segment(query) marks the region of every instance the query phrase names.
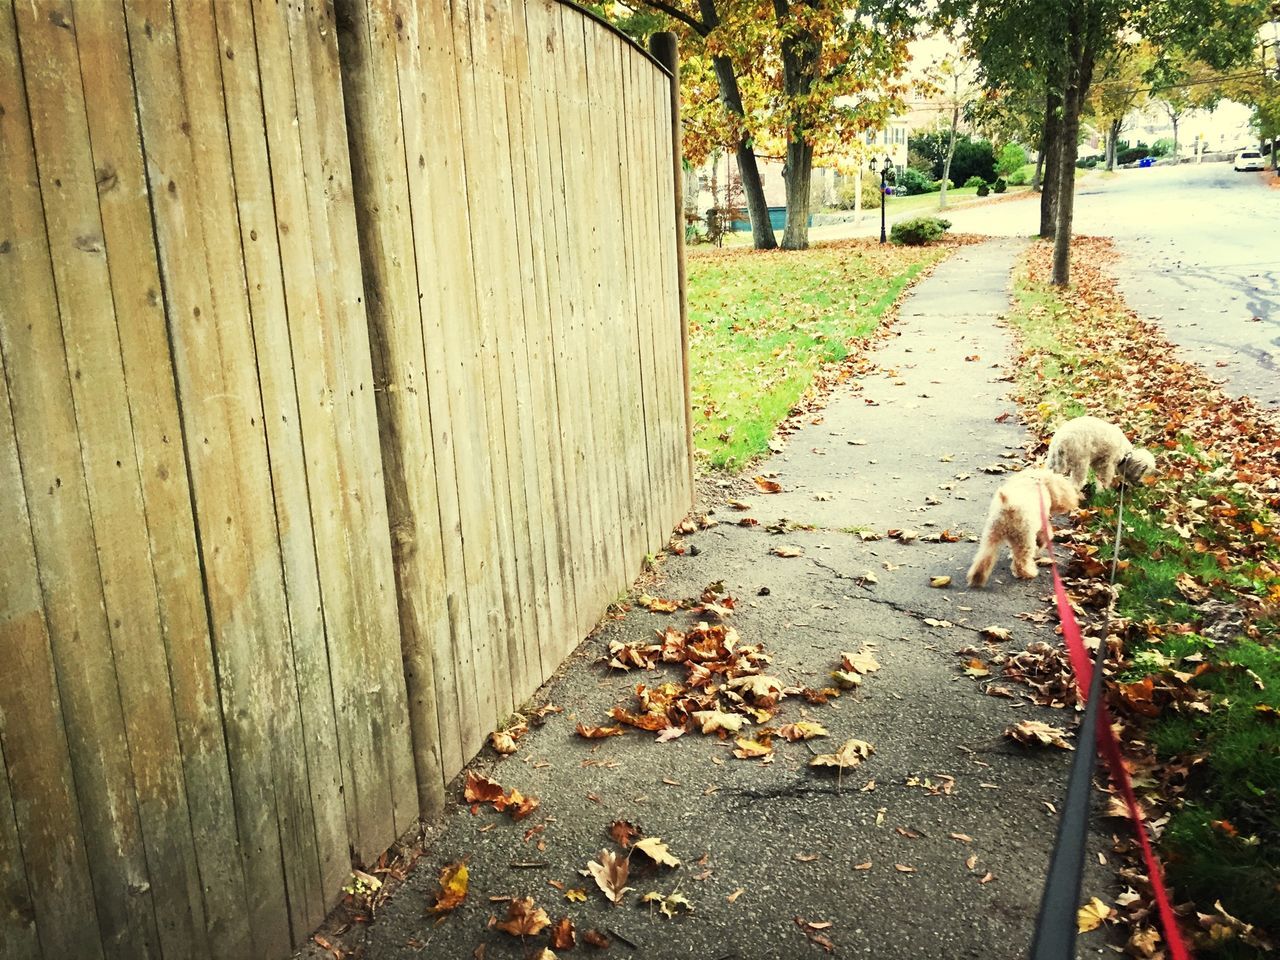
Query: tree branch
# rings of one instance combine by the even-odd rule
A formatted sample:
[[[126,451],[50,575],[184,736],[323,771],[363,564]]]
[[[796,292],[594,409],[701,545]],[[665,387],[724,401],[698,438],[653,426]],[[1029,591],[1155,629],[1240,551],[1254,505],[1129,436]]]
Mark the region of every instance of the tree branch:
[[[640,0],[643,4],[685,24],[700,35],[706,37],[711,29],[705,24],[671,4],[660,0]]]

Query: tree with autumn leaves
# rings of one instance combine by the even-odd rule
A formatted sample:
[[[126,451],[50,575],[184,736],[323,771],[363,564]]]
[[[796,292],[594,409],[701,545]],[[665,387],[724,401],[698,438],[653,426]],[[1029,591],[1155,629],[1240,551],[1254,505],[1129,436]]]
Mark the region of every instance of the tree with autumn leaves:
[[[649,15],[659,14],[679,36],[682,51],[681,82],[686,158],[696,166],[720,148],[735,154],[756,249],[770,249],[779,245],[768,215],[757,157],[783,160],[787,218],[781,246],[785,249],[807,249],[811,178],[815,164],[834,162],[850,152],[865,131],[879,127],[901,107],[906,88],[907,43],[917,22],[913,4],[902,0],[866,0],[848,4],[831,0],[637,0],[628,4],[599,4],[598,9],[632,32],[650,32],[658,26]]]
[[[937,15],[950,28],[964,33],[989,89],[1038,90],[1045,110],[1041,137],[1046,166],[1041,201],[1041,236],[1055,238],[1053,283],[1065,286],[1069,281],[1075,171],[1081,119],[1097,74],[1108,58],[1126,46],[1145,41],[1155,56],[1146,76],[1155,78],[1173,62],[1196,62],[1219,72],[1250,61],[1258,27],[1268,19],[1269,0],[1056,0],[942,0]]]

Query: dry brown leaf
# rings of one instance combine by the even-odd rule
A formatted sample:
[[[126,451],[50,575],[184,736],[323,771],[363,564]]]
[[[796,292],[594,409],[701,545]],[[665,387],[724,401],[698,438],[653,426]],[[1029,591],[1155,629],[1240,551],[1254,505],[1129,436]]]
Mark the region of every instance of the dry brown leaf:
[[[550,939],[550,946],[557,950],[570,950],[576,945],[575,929],[570,918],[566,916],[555,923],[551,930]]]
[[[589,861],[586,872],[594,878],[599,888],[613,904],[620,903],[626,892],[635,889],[626,885],[629,875],[629,862],[627,858],[618,856],[606,849],[601,851],[598,861]]]
[[[916,868],[911,866],[899,863],[895,863],[894,866],[896,871],[904,873],[912,873],[917,872]]]
[[[733,734],[739,732],[747,721],[742,715],[728,713],[717,710],[709,710],[705,711],[696,711],[691,714],[692,718],[701,725],[702,733],[707,734],[722,731]]]
[[[621,726],[614,725],[610,726],[587,726],[580,722],[576,726],[576,733],[580,736],[589,739],[597,739],[615,736],[622,736],[624,732]]]
[[[803,556],[803,550],[798,547],[782,545],[772,548],[769,552],[774,555],[783,558],[794,558]]]
[[[783,725],[777,732],[785,739],[791,742],[810,739],[828,735],[828,731],[820,724],[809,720]]]
[[[519,937],[534,936],[550,925],[551,921],[545,911],[537,907],[532,898],[514,898],[508,905],[507,919],[495,925],[500,930],[510,935]]]
[[[758,489],[765,493],[771,494],[775,494],[782,491],[782,486],[779,482],[760,476],[758,476],[752,479]]]
[[[1011,638],[1011,634],[1008,629],[994,625],[990,625],[982,629],[979,633],[985,638],[994,641],[1008,642]]]
[[[842,666],[844,670],[863,675],[876,672],[881,668],[872,651],[865,647],[855,653],[847,652],[841,652]]]
[[[518,748],[515,740],[510,733],[503,731],[494,731],[490,736],[490,741],[491,745],[496,752],[502,755],[509,755],[517,752]]]
[[[503,797],[504,791],[500,784],[485,776],[468,770],[464,791],[465,800],[469,803],[490,803],[499,800]]]
[[[812,767],[827,768],[839,770],[856,766],[864,759],[874,752],[872,745],[864,741],[856,739],[849,739],[836,753],[820,755],[813,757],[808,764]]]
[[[593,947],[599,949],[604,949],[610,946],[611,940],[608,936],[596,929],[591,929],[581,933],[581,938],[584,942]]]
[[[616,820],[610,827],[610,835],[618,845],[624,849],[628,849],[640,833],[639,829],[632,823],[622,820]]]
[[[727,903],[735,903],[740,896],[745,892],[745,888],[738,888],[726,897]]]
[[[1074,749],[1065,739],[1067,731],[1040,721],[1032,720],[1025,720],[1012,725],[1005,730],[1005,735],[1024,745],[1045,746],[1051,746],[1068,750]]]

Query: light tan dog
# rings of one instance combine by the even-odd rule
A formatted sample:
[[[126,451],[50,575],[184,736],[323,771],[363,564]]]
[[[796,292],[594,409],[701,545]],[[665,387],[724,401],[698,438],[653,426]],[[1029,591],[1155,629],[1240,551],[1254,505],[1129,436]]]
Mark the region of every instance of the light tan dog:
[[[1014,475],[998,488],[992,500],[978,551],[968,571],[967,578],[970,587],[981,587],[986,584],[998,557],[1001,544],[1008,542],[1012,556],[1011,572],[1015,578],[1031,579],[1037,575],[1036,548],[1045,544],[1042,528],[1041,503],[1048,514],[1071,512],[1079,506],[1079,491],[1069,478],[1044,468],[1030,468]]]
[[[1147,450],[1134,448],[1118,426],[1093,416],[1082,416],[1063,423],[1055,433],[1049,445],[1047,464],[1050,469],[1071,478],[1078,488],[1083,488],[1092,467],[1100,488],[1110,488],[1118,475],[1129,483],[1136,483],[1155,469],[1154,456]]]

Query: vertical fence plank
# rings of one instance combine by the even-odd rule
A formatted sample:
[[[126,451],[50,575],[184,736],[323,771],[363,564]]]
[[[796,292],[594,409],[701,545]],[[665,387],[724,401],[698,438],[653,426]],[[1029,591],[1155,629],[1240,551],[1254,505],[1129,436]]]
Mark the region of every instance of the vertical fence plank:
[[[457,0],[452,5],[454,46],[458,67],[458,85],[467,201],[478,308],[477,315],[480,353],[477,361],[488,371],[484,393],[489,464],[491,469],[503,599],[500,641],[493,646],[490,668],[495,697],[492,704],[483,702],[479,720],[487,731],[513,707],[511,675],[524,667],[520,638],[523,622],[517,573],[513,518],[516,512],[510,480],[498,341],[499,326],[506,322],[502,260],[506,237],[497,206],[492,90],[484,71],[483,28],[475,22],[483,19],[483,11],[474,8],[484,0]]]
[[[592,367],[600,363],[593,328],[593,318],[597,313],[597,280],[588,267],[596,250],[589,220],[599,206],[584,139],[590,129],[587,104],[583,25],[579,15],[557,4],[558,32],[561,40],[556,83],[559,128],[561,133],[564,193],[568,233],[560,277],[567,282],[570,307],[568,337],[572,394],[580,414],[576,442],[577,464],[586,490],[585,509],[589,510],[591,535],[587,547],[591,571],[589,607],[596,616],[612,598],[608,574],[615,553],[616,528],[609,526],[611,490],[604,482],[608,454],[601,444],[598,450],[596,420],[603,422],[604,411],[596,406],[592,389]]]
[[[446,776],[454,775],[483,742],[496,711],[492,678],[496,651],[503,643],[504,605],[488,435],[484,380],[480,369],[479,320],[467,185],[466,161],[462,139],[462,105],[459,94],[462,65],[449,6],[442,3],[419,6],[418,37],[422,70],[415,104],[406,115],[433,119],[430,125],[417,119],[408,134],[415,148],[409,155],[423,179],[414,180],[415,229],[429,228],[431,245],[438,257],[434,262],[418,261],[420,284],[436,293],[423,299],[423,340],[431,370],[433,430],[442,442],[446,433],[452,443],[465,590],[455,583],[451,606],[465,601],[470,644],[460,628],[453,650],[457,692],[456,712],[440,721],[450,741],[457,741],[457,761],[446,764]],[[437,196],[457,197],[452,217],[436,216],[433,205]]]
[[[139,814],[162,952],[168,958],[208,956],[207,941],[196,934],[206,926],[192,834],[157,596],[150,563],[150,551],[109,271],[133,269],[122,258],[110,265],[98,203],[98,176],[90,144],[76,43],[71,6],[64,1],[40,17],[32,7],[19,7],[19,25],[49,239],[93,531]]]
[[[549,652],[551,630],[551,597],[561,595],[563,588],[558,569],[548,561],[548,545],[554,537],[554,515],[551,509],[551,491],[546,488],[549,466],[545,457],[545,420],[541,406],[534,403],[533,363],[541,341],[543,313],[539,305],[529,200],[530,166],[524,154],[525,133],[520,91],[522,79],[516,52],[523,44],[515,38],[512,0],[495,0],[487,11],[486,21],[491,64],[505,119],[505,130],[499,130],[499,158],[505,157],[510,171],[510,218],[514,263],[507,268],[510,304],[509,347],[513,374],[511,382],[516,419],[514,424],[520,470],[516,481],[520,484],[527,517],[523,536],[528,545],[526,608],[531,608],[533,630],[527,631],[523,644],[528,671],[517,680],[513,693],[517,704],[529,696],[556,665]]]
[[[127,0],[126,17],[168,320],[200,541],[207,605],[212,623],[254,946],[265,956],[288,951],[291,925],[305,923],[307,897],[289,883],[298,870],[319,869],[314,857],[300,855],[292,828],[289,798],[276,789],[300,778],[291,724],[287,722],[283,675],[288,626],[270,499],[259,494],[270,487],[266,467],[254,361],[247,323],[243,274],[237,258],[238,231],[226,218],[230,192],[225,141],[219,149],[217,124],[226,125],[211,95],[221,95],[208,76],[208,50],[200,47],[201,32],[177,32],[167,4],[153,0]],[[192,7],[175,10],[191,25]],[[179,36],[184,39],[180,69]]]
[[[18,829],[3,748],[4,737],[0,736],[0,958],[16,960],[23,957],[34,958],[40,955],[40,947],[36,925],[36,912],[28,882],[18,834]],[[21,497],[20,485],[16,492]]]
[[[555,390],[556,369],[552,333],[558,303],[553,304],[547,278],[548,230],[554,243],[553,213],[550,207],[551,195],[539,149],[545,133],[543,121],[537,114],[530,67],[531,45],[526,22],[526,4],[508,4],[503,26],[506,42],[504,75],[507,79],[513,167],[522,181],[515,198],[526,232],[529,253],[521,259],[529,268],[521,283],[526,295],[525,332],[530,386],[529,402],[534,424],[531,439],[536,460],[543,534],[540,546],[547,573],[545,588],[538,591],[538,602],[547,606],[540,647],[544,675],[554,669],[563,655],[564,635],[576,631],[576,600],[572,566],[569,560],[568,531],[571,506],[566,499],[563,465],[560,456],[560,429]]]
[[[322,904],[326,907],[348,872],[348,830],[327,648],[327,620],[342,616],[349,608],[349,580],[341,569],[328,579],[331,592],[322,598],[319,566],[350,566],[347,536],[333,530],[331,510],[322,510],[321,521],[330,520],[329,535],[319,551],[310,505],[339,502],[342,493],[333,466],[335,442],[331,418],[302,415],[298,389],[326,367],[297,370],[290,329],[315,327],[307,309],[315,300],[288,303],[275,206],[277,195],[285,206],[306,195],[291,184],[277,193],[273,188],[273,169],[264,122],[265,111],[252,10],[248,4],[223,4],[214,10],[226,107],[239,237],[245,272],[273,487],[303,734],[308,792],[315,824],[315,844]],[[283,221],[305,237],[306,218],[291,219],[296,209],[288,211]],[[272,51],[277,59],[285,54],[278,44]],[[308,470],[307,452],[318,469]]]
[[[349,565],[335,574],[348,577],[353,585],[357,618],[340,649],[348,686],[356,695],[363,749],[370,752],[380,772],[378,782],[368,782],[381,817],[388,803],[391,817],[360,838],[356,851],[362,862],[371,863],[385,846],[386,830],[397,836],[414,825],[419,811],[397,618],[397,598],[381,459],[367,320],[364,306],[347,132],[344,117],[336,24],[331,0],[311,0],[288,7],[306,177],[313,234],[320,241],[315,248],[335,363],[332,400],[338,432],[338,455],[346,492],[340,503],[351,550]]]
[[[398,88],[396,36],[410,25],[357,3],[346,8],[341,36],[356,193],[369,333],[377,388],[384,480],[389,509],[398,588],[401,638],[410,697],[419,793],[425,811],[440,811],[444,802],[434,650],[448,650],[451,642],[444,590],[446,579],[440,523],[439,465],[434,453],[420,303],[401,105],[412,93]],[[453,686],[452,670],[438,679]],[[440,658],[440,665],[451,665],[451,658]]]
[[[187,799],[212,955],[231,959],[252,952],[236,827],[194,527],[156,255],[151,237],[152,224],[136,116],[123,11],[118,5],[82,1],[74,6],[77,42],[105,245],[110,259],[112,296],[118,314],[128,320],[117,324],[150,545],[150,553],[186,783]]]
[[[566,262],[568,240],[560,124],[556,100],[558,65],[562,57],[562,39],[555,0],[529,0],[524,9],[528,38],[528,61],[535,128],[533,137],[540,171],[541,220],[547,244],[543,264],[548,302],[547,368],[549,372],[547,407],[554,412],[555,424],[552,439],[558,471],[555,482],[564,503],[567,520],[563,531],[565,576],[572,584],[572,616],[565,632],[553,646],[557,659],[565,654],[590,627],[596,612],[586,597],[590,582],[588,557],[591,548],[589,513],[577,446],[579,401],[571,389],[575,374],[569,344],[572,308],[568,289]]]
[[[15,7],[6,4],[0,22],[0,96],[7,113],[0,125],[0,156],[4,160],[7,187],[0,194],[0,220],[8,233],[4,285],[0,297],[0,335],[15,430],[49,632],[104,949],[108,956],[159,957],[159,942],[129,758],[129,745],[118,691],[72,393],[45,221],[30,116],[21,77],[33,85],[50,81],[39,65],[19,64],[19,32]],[[138,888],[139,895],[122,899],[119,890]]]
[[[656,418],[654,364],[651,333],[653,291],[649,282],[650,238],[647,230],[645,197],[643,191],[648,165],[647,149],[638,132],[640,128],[636,108],[624,111],[622,155],[627,162],[623,198],[626,233],[625,246],[632,298],[633,333],[628,342],[634,345],[636,388],[635,456],[643,494],[642,550],[647,554],[659,552],[665,534],[663,513],[659,508],[660,478],[656,476],[652,453]],[[625,47],[620,49],[622,81],[620,95],[628,106],[637,102],[637,73],[644,68],[633,50]]]
[[[103,955],[74,776],[50,646],[49,625],[46,620],[9,396],[8,352],[0,348],[0,542],[6,544],[4,562],[0,564],[0,659],[9,675],[22,681],[0,683],[0,796],[0,958],[46,956],[98,958]],[[6,44],[0,58],[0,104],[6,108],[0,119],[0,155],[11,173],[9,146],[14,142],[4,128],[24,115],[16,108],[7,41],[13,37],[7,8],[0,19],[0,43]],[[24,254],[12,246],[0,258],[0,315],[13,311],[21,270],[13,262]],[[10,223],[11,210],[0,190],[0,223]]]

